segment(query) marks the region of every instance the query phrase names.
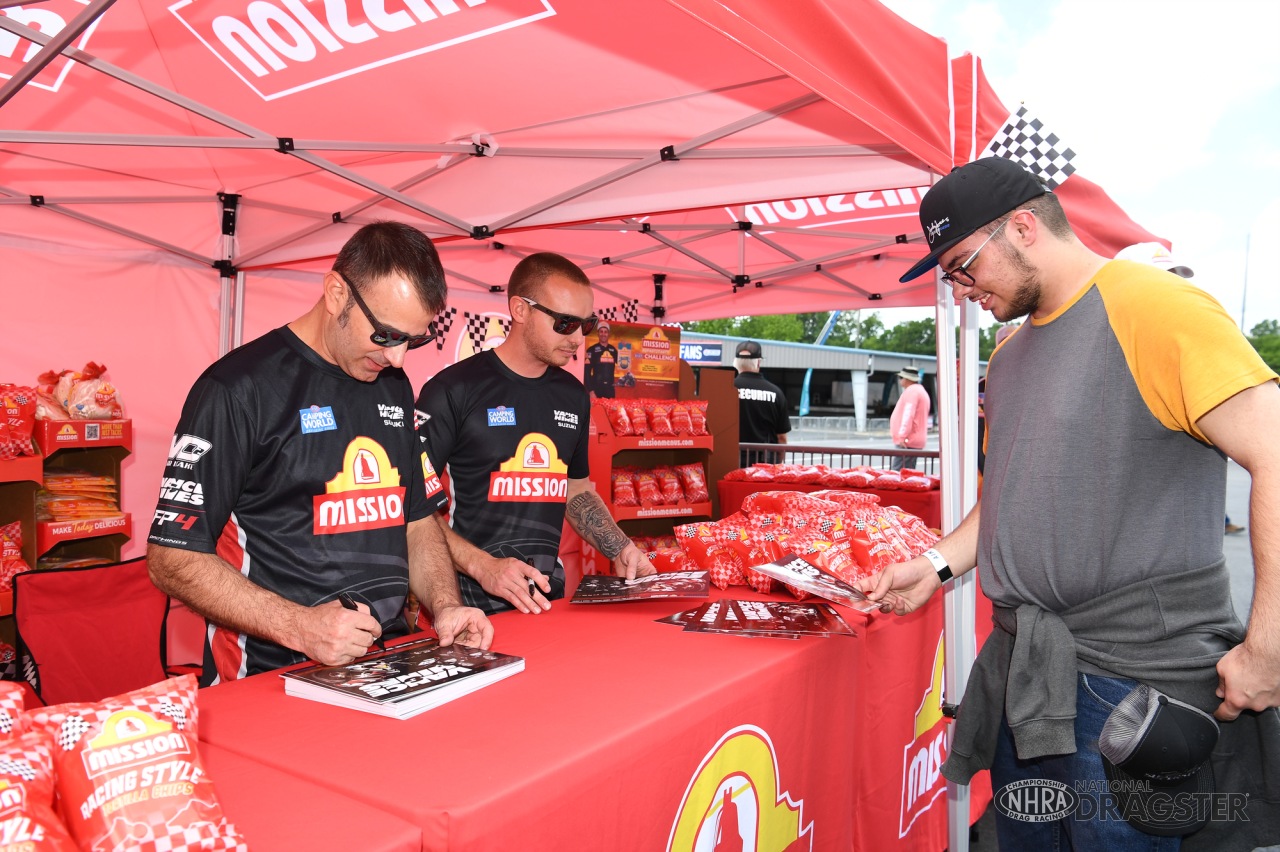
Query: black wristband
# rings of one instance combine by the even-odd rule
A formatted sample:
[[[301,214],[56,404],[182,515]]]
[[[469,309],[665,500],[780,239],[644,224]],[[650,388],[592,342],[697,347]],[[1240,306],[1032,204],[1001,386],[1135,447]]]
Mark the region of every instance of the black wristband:
[[[951,568],[944,557],[935,549],[931,548],[922,554],[934,567],[941,583],[944,583],[952,579],[954,575]]]

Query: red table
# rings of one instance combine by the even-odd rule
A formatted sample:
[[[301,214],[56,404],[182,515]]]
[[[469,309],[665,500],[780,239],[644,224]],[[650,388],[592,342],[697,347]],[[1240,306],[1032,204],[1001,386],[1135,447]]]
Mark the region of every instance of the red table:
[[[294,850],[360,850],[364,852],[416,852],[422,845],[421,829],[387,812],[359,802],[285,772],[209,743],[201,743],[200,752],[203,765],[213,781],[224,812],[254,852],[290,852]]]
[[[927,764],[928,755],[945,755],[945,725],[935,710],[939,692],[931,692],[941,620],[941,600],[907,619],[847,615],[859,637],[790,640],[690,634],[653,619],[695,606],[695,599],[612,605],[556,604],[551,612],[531,617],[510,612],[496,617],[497,649],[526,657],[526,672],[403,722],[286,696],[277,674],[266,674],[200,691],[201,735],[204,740],[402,818],[421,829],[423,849],[711,849],[722,813],[734,813],[747,849],[879,850],[887,847],[941,850],[946,844],[945,783]],[[733,588],[717,597],[762,598],[745,588]],[[975,819],[987,802],[975,791]]]
[[[838,490],[846,490],[877,495],[882,505],[895,505],[918,517],[933,529],[941,529],[941,503],[939,490],[916,492],[896,490],[843,488]],[[721,516],[725,517],[739,510],[744,499],[751,494],[762,491],[794,491],[809,492],[828,489],[828,486],[793,483],[781,483],[721,480],[717,483]]]

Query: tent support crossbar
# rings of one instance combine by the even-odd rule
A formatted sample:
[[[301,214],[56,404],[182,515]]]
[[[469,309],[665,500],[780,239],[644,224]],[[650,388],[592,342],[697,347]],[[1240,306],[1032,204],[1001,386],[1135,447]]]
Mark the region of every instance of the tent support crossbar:
[[[207,266],[212,265],[209,257],[200,255],[183,248],[164,241],[114,224],[58,205],[50,204],[43,204],[42,208],[82,222],[156,247]]]
[[[650,154],[640,161],[618,169],[510,215],[491,224],[490,229],[495,232],[527,219],[548,209],[619,181],[672,159],[677,159],[705,145],[768,121],[802,107],[820,101],[819,96],[811,93],[793,99],[769,110],[762,111],[711,131],[681,144],[670,146],[669,153],[657,152]]]
[[[85,30],[94,24],[102,14],[114,4],[115,0],[94,0],[43,46],[40,51],[0,88],[0,108],[6,103],[31,80],[33,79]]]

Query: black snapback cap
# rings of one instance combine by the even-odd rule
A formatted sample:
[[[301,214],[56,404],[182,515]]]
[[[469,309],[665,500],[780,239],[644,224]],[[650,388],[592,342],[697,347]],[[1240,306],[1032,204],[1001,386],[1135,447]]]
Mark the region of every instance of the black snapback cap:
[[[1045,185],[1017,162],[992,155],[957,168],[928,190],[920,205],[920,222],[930,249],[929,254],[910,268],[898,281],[904,283],[913,280],[936,266],[942,254],[977,230],[1026,202],[1050,191]]]

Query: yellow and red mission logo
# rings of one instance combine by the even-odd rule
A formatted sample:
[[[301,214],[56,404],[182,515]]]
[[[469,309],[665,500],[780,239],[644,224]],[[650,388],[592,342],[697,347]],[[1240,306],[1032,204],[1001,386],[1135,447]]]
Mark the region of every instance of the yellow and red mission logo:
[[[512,458],[502,463],[497,471],[491,473],[489,500],[499,502],[564,502],[567,494],[567,463],[560,460],[554,443],[543,433],[529,433],[520,442]]]
[[[190,741],[184,734],[174,731],[171,723],[159,720],[139,709],[125,709],[112,714],[105,722],[100,733],[89,741],[88,747],[80,753],[87,775],[91,779],[103,774],[154,761],[163,756],[189,757],[191,752]]]
[[[6,814],[13,811],[20,811],[25,805],[24,787],[12,785],[7,781],[0,780],[0,814]]]
[[[771,740],[765,731],[755,726],[741,726],[727,732],[702,760],[685,793],[671,831],[667,852],[802,852],[812,849],[812,823],[803,822],[803,800],[794,800],[790,794],[781,790],[777,760]]]
[[[404,489],[398,469],[392,466],[385,450],[378,442],[363,436],[352,440],[346,448],[341,471],[326,483],[326,493],[313,497],[313,533],[317,535],[341,533],[402,525],[404,521]]]
[[[915,715],[912,741],[904,747],[902,796],[900,814],[900,838],[905,837],[917,819],[930,809],[936,799],[946,793],[946,784],[940,770],[948,754],[950,730],[942,715],[943,685],[945,666],[945,634],[940,634],[934,659],[931,679]]]

